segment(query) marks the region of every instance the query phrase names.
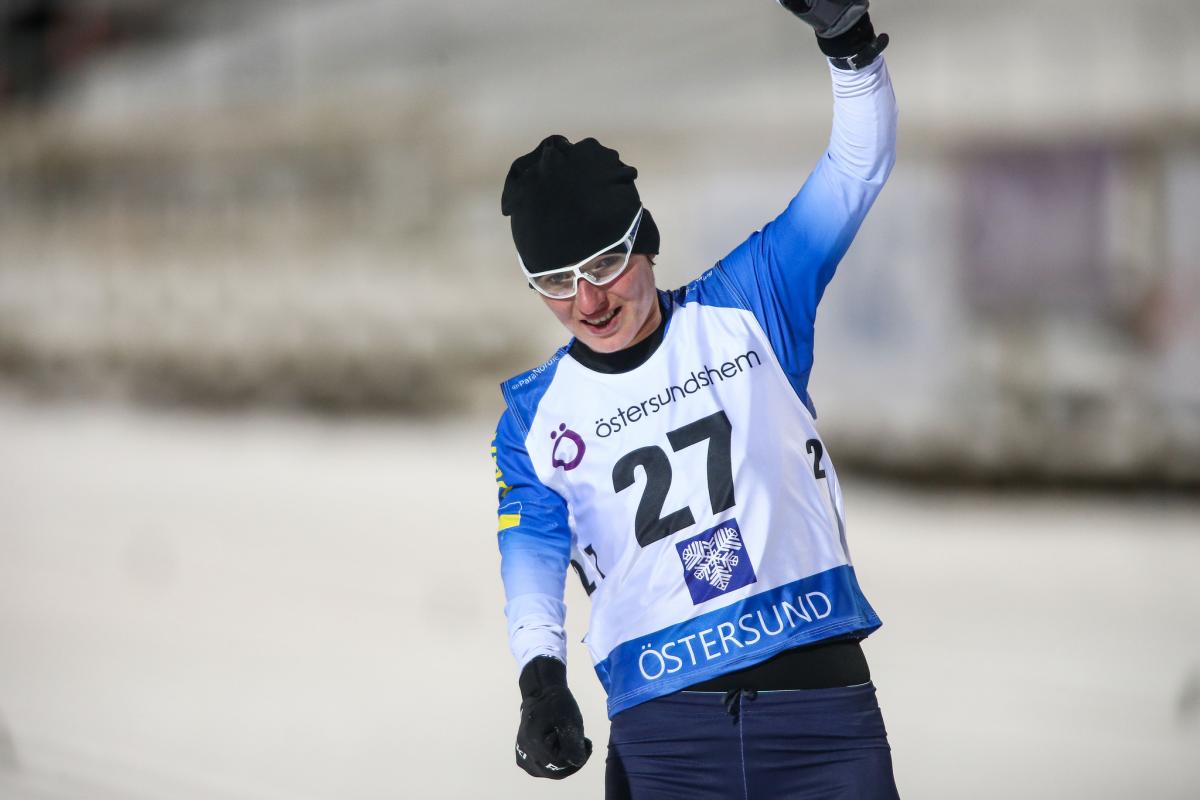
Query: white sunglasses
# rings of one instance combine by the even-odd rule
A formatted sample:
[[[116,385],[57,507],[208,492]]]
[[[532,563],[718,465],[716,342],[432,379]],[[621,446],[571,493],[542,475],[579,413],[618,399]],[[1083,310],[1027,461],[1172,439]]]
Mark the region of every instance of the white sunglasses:
[[[616,280],[625,270],[628,265],[644,209],[640,206],[631,226],[620,240],[573,265],[536,274],[528,272],[518,252],[518,262],[531,287],[550,299],[567,299],[576,295],[579,278],[583,278],[596,286],[603,286]]]

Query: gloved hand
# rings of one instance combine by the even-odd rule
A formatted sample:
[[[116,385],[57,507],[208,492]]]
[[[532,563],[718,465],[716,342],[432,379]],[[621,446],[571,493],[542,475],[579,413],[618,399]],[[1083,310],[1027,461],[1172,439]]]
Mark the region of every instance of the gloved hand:
[[[813,27],[816,33],[820,49],[831,61],[835,67],[845,70],[858,70],[872,63],[888,45],[890,39],[886,33],[876,35],[868,13],[869,0],[777,0],[779,4]]]
[[[583,720],[578,706],[567,686],[565,663],[548,656],[538,656],[525,665],[519,679],[522,698],[520,722],[516,742],[516,764],[535,777],[562,779],[577,772],[587,761],[592,751],[592,742],[583,736]]]
[[[833,38],[849,30],[868,10],[869,0],[778,0],[779,4],[813,27],[819,38]]]

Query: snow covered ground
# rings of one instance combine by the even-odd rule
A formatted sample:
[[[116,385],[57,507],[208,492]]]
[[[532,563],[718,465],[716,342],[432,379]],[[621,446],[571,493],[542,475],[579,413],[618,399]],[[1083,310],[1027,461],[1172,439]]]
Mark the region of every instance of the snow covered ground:
[[[600,797],[607,726],[602,693],[581,646],[588,602],[572,576],[569,586],[572,680],[598,753],[581,773],[562,784],[529,779],[511,764],[518,695],[505,637],[493,518],[489,418],[440,422],[342,421],[256,415],[204,417],[109,408],[35,407],[9,400],[0,405],[0,798],[112,800]],[[912,798],[1195,798],[1200,786],[1200,502],[1175,497],[914,491],[866,481],[845,475],[851,540],[862,583],[886,624],[866,645],[889,728],[901,793]]]

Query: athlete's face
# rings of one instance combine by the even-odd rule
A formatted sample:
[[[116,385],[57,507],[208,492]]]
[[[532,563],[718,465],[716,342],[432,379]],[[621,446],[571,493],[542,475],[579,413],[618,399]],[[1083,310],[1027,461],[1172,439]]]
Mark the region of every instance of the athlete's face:
[[[633,254],[627,268],[616,280],[603,286],[596,286],[584,279],[578,280],[576,296],[565,299],[553,299],[540,295],[543,301],[565,327],[578,339],[594,351],[608,353],[625,349],[645,338],[656,329],[661,319],[652,265],[648,257],[641,254]]]

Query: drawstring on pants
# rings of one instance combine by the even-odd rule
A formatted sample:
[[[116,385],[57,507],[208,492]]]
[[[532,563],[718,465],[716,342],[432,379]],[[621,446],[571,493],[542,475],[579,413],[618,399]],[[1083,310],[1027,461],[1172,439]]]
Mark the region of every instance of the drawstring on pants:
[[[754,700],[757,695],[757,690],[752,688],[739,688],[725,693],[723,700],[724,705],[727,713],[732,716],[735,723],[738,722],[741,708],[741,701],[743,696],[749,700]]]

